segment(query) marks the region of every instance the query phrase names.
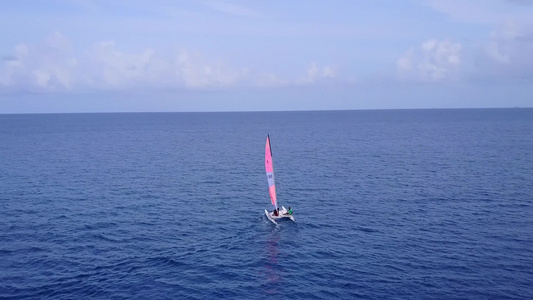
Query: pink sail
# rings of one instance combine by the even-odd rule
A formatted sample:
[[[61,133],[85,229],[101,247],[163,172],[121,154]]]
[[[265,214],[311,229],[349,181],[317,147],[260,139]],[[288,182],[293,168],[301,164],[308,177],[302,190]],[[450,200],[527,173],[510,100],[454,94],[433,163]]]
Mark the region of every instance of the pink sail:
[[[272,204],[277,208],[277,201],[275,185],[273,167],[272,155],[269,136],[267,136],[265,151],[265,166],[267,178],[269,186],[269,192]]]

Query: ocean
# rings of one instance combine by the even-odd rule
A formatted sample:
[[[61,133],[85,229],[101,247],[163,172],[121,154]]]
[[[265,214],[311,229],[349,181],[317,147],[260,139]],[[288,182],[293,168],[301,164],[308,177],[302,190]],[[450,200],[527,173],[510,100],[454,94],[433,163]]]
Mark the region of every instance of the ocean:
[[[0,114],[0,299],[445,299],[533,299],[533,109],[398,110],[207,113]],[[271,138],[279,205],[293,208],[296,221],[279,221],[277,227],[264,216],[264,209],[271,210],[264,164],[264,152],[267,133]]]

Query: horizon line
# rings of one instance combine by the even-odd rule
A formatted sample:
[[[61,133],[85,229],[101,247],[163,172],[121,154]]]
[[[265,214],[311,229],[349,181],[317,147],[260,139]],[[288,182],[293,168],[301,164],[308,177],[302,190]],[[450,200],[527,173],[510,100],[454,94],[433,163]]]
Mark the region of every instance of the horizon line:
[[[303,109],[299,110],[230,110],[208,111],[102,111],[82,112],[84,111],[76,112],[9,112],[5,113],[0,111],[0,115],[21,115],[44,114],[133,114],[156,113],[258,113],[281,112],[330,112],[353,111],[376,111],[399,110],[484,110],[507,109],[533,109],[533,106],[514,106],[512,107],[471,107],[425,108],[370,108],[348,109],[311,109],[307,110]]]

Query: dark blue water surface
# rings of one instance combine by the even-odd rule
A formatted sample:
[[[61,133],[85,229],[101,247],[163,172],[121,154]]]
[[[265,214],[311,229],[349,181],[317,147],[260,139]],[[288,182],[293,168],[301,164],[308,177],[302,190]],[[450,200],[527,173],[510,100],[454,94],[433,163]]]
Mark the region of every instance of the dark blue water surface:
[[[93,298],[98,299],[339,299],[533,299],[533,109],[488,109],[484,110],[409,110],[310,112],[82,114],[0,115],[0,298],[67,299]],[[279,203],[294,208],[296,223],[288,221],[275,226],[264,217],[264,208],[271,209],[264,166],[265,135],[271,136]]]

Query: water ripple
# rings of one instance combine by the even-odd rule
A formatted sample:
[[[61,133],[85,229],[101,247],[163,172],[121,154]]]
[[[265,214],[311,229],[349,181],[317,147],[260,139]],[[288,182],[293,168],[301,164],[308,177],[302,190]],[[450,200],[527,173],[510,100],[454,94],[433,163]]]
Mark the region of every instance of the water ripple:
[[[533,299],[533,227],[530,216],[533,212],[533,154],[533,111],[455,111],[333,112],[213,114],[136,114],[25,116],[0,121],[0,139],[10,147],[0,147],[0,267],[0,298],[33,299],[337,299]],[[265,131],[272,135],[279,203],[294,208],[297,222],[283,220],[275,227],[261,212],[270,206],[262,162]]]

